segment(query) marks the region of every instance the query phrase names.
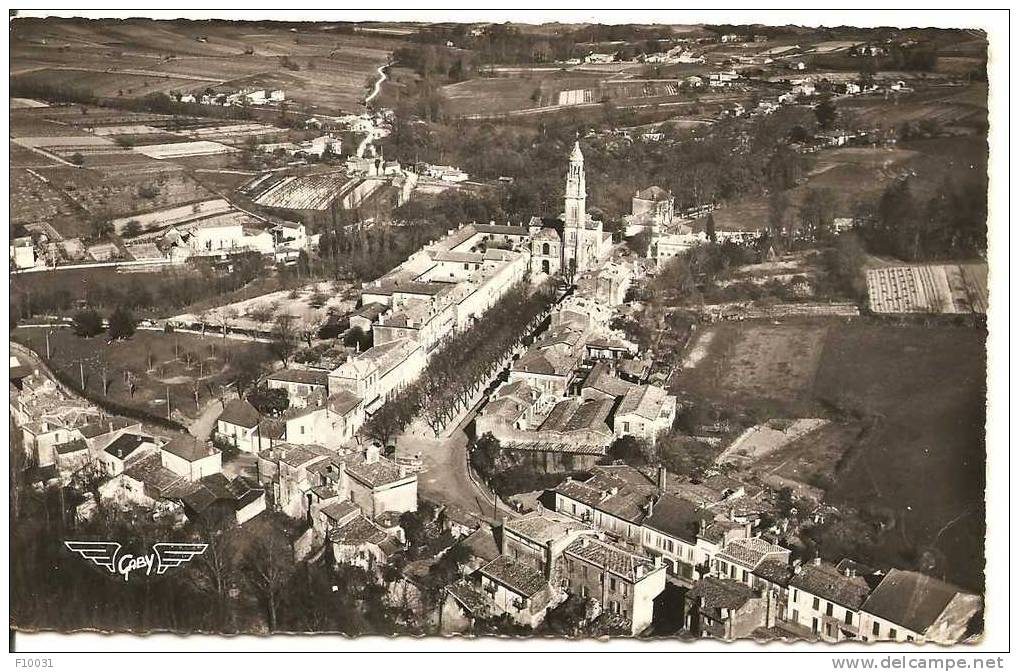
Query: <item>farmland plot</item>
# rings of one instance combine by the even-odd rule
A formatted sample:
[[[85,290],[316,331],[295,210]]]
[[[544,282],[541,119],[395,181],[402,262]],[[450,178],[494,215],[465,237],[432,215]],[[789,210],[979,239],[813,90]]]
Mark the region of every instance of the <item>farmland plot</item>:
[[[259,205],[278,208],[320,210],[326,209],[344,190],[351,180],[343,171],[318,175],[302,176],[289,176],[266,189],[252,200]]]
[[[129,222],[134,221],[142,231],[158,230],[185,223],[197,219],[228,212],[233,208],[226,199],[211,199],[185,205],[148,212],[134,214],[114,219],[111,223],[119,234]]]
[[[234,152],[238,150],[216,142],[206,141],[192,141],[157,145],[148,145],[134,148],[136,152],[152,158],[161,160],[213,155]]]
[[[986,313],[987,303],[987,264],[967,264],[963,265],[943,264],[889,267],[869,269],[866,274],[870,307],[873,312],[890,314],[909,313]]]

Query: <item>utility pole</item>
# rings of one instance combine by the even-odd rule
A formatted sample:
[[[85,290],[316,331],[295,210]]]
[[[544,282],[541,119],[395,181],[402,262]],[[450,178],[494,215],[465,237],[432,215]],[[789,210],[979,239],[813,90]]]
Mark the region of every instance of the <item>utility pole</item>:
[[[46,356],[47,360],[51,359],[51,355],[50,336],[53,330],[47,330],[45,335],[46,341]]]
[[[169,387],[167,384],[166,389],[167,415],[167,419],[170,420],[171,418],[171,409],[170,394]]]
[[[86,390],[85,389],[85,381],[83,364],[83,360],[79,360],[80,378],[82,391]]]

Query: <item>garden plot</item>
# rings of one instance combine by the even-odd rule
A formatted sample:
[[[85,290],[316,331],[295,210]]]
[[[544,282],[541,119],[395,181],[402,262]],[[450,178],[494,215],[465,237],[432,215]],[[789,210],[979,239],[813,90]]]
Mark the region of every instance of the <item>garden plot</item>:
[[[97,136],[109,136],[132,135],[132,136],[141,135],[157,134],[161,135],[166,134],[166,130],[143,124],[135,124],[131,125],[96,126],[92,132]]]
[[[290,176],[265,190],[253,199],[255,203],[267,207],[293,209],[324,210],[338,197],[343,193],[351,178],[342,172],[307,176]]]
[[[986,313],[987,305],[986,264],[967,264],[963,265],[943,264],[876,268],[868,270],[866,274],[870,307],[873,312],[888,314],[917,313]]]
[[[10,215],[12,223],[21,224],[43,220],[51,220],[61,215],[72,215],[75,211],[68,201],[54,188],[27,170],[13,167],[10,172]]]
[[[136,147],[134,151],[152,158],[161,160],[213,155],[229,153],[239,151],[234,148],[213,141],[193,141],[186,142],[150,145]]]
[[[53,136],[17,137],[17,143],[30,148],[41,149],[55,153],[62,153],[77,151],[85,151],[100,148],[116,149],[116,144],[110,139],[88,135],[75,135],[73,136]]]
[[[118,234],[132,221],[136,222],[140,231],[146,231],[161,230],[176,225],[203,218],[228,212],[232,210],[231,204],[224,199],[211,199],[180,206],[126,216],[115,219],[111,222]]]
[[[251,123],[221,125],[198,128],[188,131],[189,135],[201,139],[216,139],[225,141],[243,139],[253,136],[282,133],[284,129],[263,124]]]
[[[585,103],[589,103],[593,101],[593,92],[589,89],[576,89],[572,90],[560,91],[558,95],[558,105],[562,106],[569,105],[576,105]]]
[[[168,322],[183,324],[205,324],[212,328],[227,323],[229,328],[266,333],[270,332],[277,316],[285,314],[293,317],[302,325],[319,325],[325,322],[331,313],[343,315],[350,313],[356,305],[358,297],[350,284],[337,281],[312,283],[297,289],[273,292],[257,297],[214,308],[197,315],[188,313],[169,318]]]
[[[823,427],[829,421],[822,419],[798,419],[793,421],[783,420],[771,420],[766,423],[752,426],[746,430],[729,445],[716,459],[716,464],[735,464],[744,467],[757,461],[781,449],[787,445]]]

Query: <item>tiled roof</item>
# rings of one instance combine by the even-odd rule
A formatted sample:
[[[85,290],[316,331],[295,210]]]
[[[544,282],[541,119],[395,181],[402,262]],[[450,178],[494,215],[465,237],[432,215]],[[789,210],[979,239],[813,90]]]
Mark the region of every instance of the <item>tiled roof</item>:
[[[698,508],[696,504],[669,494],[663,494],[654,504],[651,516],[645,519],[643,524],[647,527],[681,540],[690,544],[696,544],[699,528],[701,521],[710,522],[714,516],[710,512]]]
[[[472,555],[486,561],[491,561],[499,556],[499,551],[495,539],[493,530],[489,524],[483,524],[480,528],[471,534],[464,538],[462,542],[470,551]]]
[[[218,419],[223,422],[246,428],[252,428],[258,425],[260,417],[259,413],[247,400],[235,399],[228,403],[221,414]]]
[[[847,576],[830,564],[823,562],[819,564],[809,564],[803,565],[798,573],[794,575],[788,585],[852,610],[858,610],[870,592],[870,588],[864,578],[860,576]]]
[[[489,616],[491,611],[490,602],[484,594],[467,581],[461,581],[450,585],[446,588],[447,592],[455,601],[461,605],[466,612],[477,618],[483,618]]]
[[[348,545],[379,544],[387,538],[385,532],[369,519],[362,515],[358,515],[344,525],[330,529],[328,536],[330,542]]]
[[[58,455],[64,455],[88,449],[87,445],[83,439],[77,439],[75,440],[56,445],[55,449]]]
[[[346,470],[349,475],[359,481],[371,487],[378,487],[399,481],[407,477],[407,473],[401,470],[399,466],[385,458],[379,457],[373,462],[368,462],[364,456],[352,456],[345,459]]]
[[[750,569],[755,569],[768,555],[778,555],[788,558],[789,554],[788,550],[771,543],[760,537],[752,537],[733,540],[729,542],[718,556],[719,559],[733,562]]]
[[[328,382],[328,373],[322,370],[304,369],[290,367],[275,372],[268,376],[267,380],[322,386],[326,386]]]
[[[511,370],[537,374],[565,376],[572,372],[578,363],[576,358],[551,350],[544,350],[531,348],[512,364]]]
[[[218,450],[199,441],[189,435],[180,435],[162,447],[163,450],[182,458],[189,462],[193,462],[215,454]]]
[[[699,580],[687,594],[687,599],[702,599],[702,609],[739,609],[749,600],[755,597],[754,591],[748,586],[741,582],[709,576]]]
[[[168,497],[173,495],[171,489],[183,481],[182,477],[170,470],[162,466],[160,457],[157,453],[153,453],[127,467],[124,471],[125,475],[142,483],[155,491],[158,496]]]
[[[919,634],[924,634],[943,612],[954,597],[963,591],[955,586],[918,572],[892,569],[862,605],[863,611],[904,627]]]
[[[352,502],[348,501],[338,501],[328,504],[320,509],[321,513],[325,515],[329,518],[335,521],[342,521],[359,510],[358,506]]]
[[[124,418],[117,417],[114,417],[90,423],[78,428],[79,433],[86,439],[92,439],[105,434],[134,425],[141,424]]]
[[[582,431],[601,431],[607,433],[612,433],[607,421],[614,402],[608,399],[582,401],[572,398],[557,403],[540,427],[540,430],[561,432]]]
[[[331,412],[343,416],[354,410],[363,401],[360,397],[346,390],[341,390],[328,398],[327,404]]]
[[[650,559],[630,552],[616,545],[591,537],[582,537],[566,547],[565,554],[574,556],[602,569],[623,577],[629,581],[635,582],[646,576],[648,572],[654,569],[654,564]]]
[[[591,529],[587,525],[561,514],[543,509],[517,518],[504,521],[504,529],[543,545],[552,540],[558,540],[575,531],[580,530]]]
[[[483,575],[504,586],[519,595],[529,598],[539,593],[548,585],[543,574],[533,567],[516,561],[509,556],[502,555],[486,565],[480,570]]]
[[[659,201],[668,200],[672,198],[671,194],[660,187],[656,186],[651,186],[637,192],[637,198],[644,200]]]
[[[757,576],[779,586],[788,586],[793,573],[793,571],[787,560],[783,559],[769,557],[763,560],[752,573]]]
[[[617,417],[632,414],[651,420],[657,420],[660,416],[668,396],[664,389],[650,385],[641,385],[630,388],[623,398],[616,412]]]
[[[571,441],[559,441],[545,440],[540,438],[532,441],[502,441],[501,448],[506,451],[518,451],[532,453],[551,453],[581,455],[591,455],[604,456],[607,451],[607,445],[595,445]]]
[[[658,488],[652,481],[638,470],[625,465],[616,466],[596,466],[591,470],[593,474],[587,481],[579,482],[568,479],[555,488],[554,491],[611,515],[635,524],[640,524],[646,516],[646,507],[650,497],[658,495]]]

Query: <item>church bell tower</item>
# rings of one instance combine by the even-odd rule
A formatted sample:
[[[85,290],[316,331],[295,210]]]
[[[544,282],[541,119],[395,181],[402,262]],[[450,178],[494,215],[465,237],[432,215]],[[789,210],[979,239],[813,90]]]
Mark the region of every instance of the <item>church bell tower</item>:
[[[565,225],[563,247],[563,260],[564,268],[569,268],[572,261],[574,267],[580,266],[580,247],[586,221],[586,191],[584,165],[584,159],[578,140],[575,144],[570,157],[570,164],[566,182],[564,220]]]

